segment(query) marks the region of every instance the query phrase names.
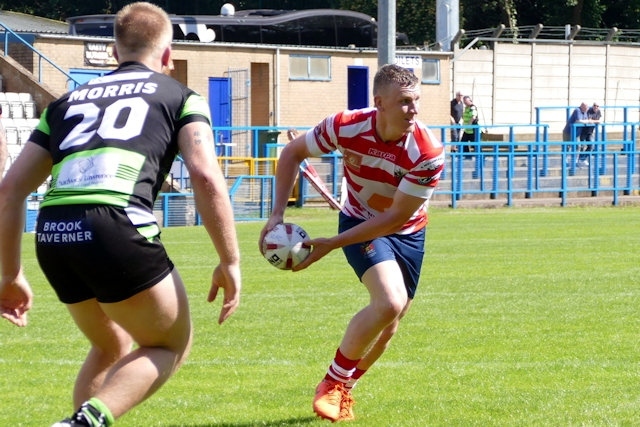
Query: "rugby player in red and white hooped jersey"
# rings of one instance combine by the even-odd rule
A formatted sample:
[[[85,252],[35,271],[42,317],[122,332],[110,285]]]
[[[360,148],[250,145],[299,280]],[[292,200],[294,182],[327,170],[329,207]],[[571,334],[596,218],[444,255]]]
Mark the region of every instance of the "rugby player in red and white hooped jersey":
[[[276,173],[276,196],[272,213],[260,234],[260,244],[267,231],[283,221],[285,209],[301,162],[308,157],[338,151],[342,153],[347,196],[339,216],[339,233],[333,237],[312,239],[309,243],[313,248],[309,257],[293,269],[298,271],[308,267],[334,249],[342,248],[347,260],[370,294],[370,302],[352,318],[324,378],[316,388],[313,409],[320,417],[334,421],[354,420],[352,390],[358,380],[384,352],[401,319],[407,312],[415,295],[424,253],[428,202],[437,185],[444,166],[445,158],[442,144],[427,127],[417,121],[420,93],[419,79],[409,70],[396,65],[384,65],[376,74],[373,87],[374,107],[342,112],[326,118],[313,129],[295,138],[282,151]]]

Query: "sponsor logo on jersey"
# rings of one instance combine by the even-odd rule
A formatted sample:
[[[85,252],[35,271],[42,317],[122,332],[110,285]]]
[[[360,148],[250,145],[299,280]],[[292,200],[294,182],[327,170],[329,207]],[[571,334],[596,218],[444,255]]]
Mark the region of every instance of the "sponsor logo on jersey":
[[[345,165],[351,169],[356,170],[354,171],[359,171],[362,163],[362,155],[358,153],[348,150],[346,150],[343,155],[343,160]]]
[[[417,170],[436,170],[441,167],[444,163],[444,153],[442,153],[436,157],[430,158],[422,162],[417,168]]]
[[[37,241],[40,243],[72,243],[83,242],[92,240],[92,232],[84,227],[83,222],[79,220],[77,221],[69,221],[63,222],[47,221],[42,224],[41,230],[37,234]]]
[[[393,153],[391,153],[372,147],[368,149],[367,154],[374,157],[381,158],[388,161],[395,162],[397,156]]]

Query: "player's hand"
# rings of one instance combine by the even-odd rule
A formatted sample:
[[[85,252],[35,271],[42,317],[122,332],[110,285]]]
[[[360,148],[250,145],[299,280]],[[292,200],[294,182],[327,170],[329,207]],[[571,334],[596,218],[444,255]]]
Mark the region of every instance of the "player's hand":
[[[263,246],[263,242],[265,235],[277,225],[283,222],[283,218],[279,216],[271,216],[261,231],[259,237],[258,244],[260,253],[264,256]]]
[[[212,278],[212,282],[207,301],[212,302],[216,299],[219,289],[223,288],[223,301],[218,323],[221,324],[234,313],[240,303],[241,281],[241,277],[240,270],[238,265],[218,265],[214,270]]]
[[[293,272],[302,270],[306,268],[326,255],[330,252],[335,248],[332,243],[331,239],[325,238],[315,238],[317,239],[312,239],[304,243],[304,247],[305,246],[311,247],[311,251],[309,255],[302,261],[299,264],[292,268]]]
[[[33,300],[33,294],[30,286],[23,274],[20,272],[17,277],[8,279],[4,277],[0,280],[0,313],[2,317],[17,326],[22,327],[27,325],[27,313],[32,306]]]

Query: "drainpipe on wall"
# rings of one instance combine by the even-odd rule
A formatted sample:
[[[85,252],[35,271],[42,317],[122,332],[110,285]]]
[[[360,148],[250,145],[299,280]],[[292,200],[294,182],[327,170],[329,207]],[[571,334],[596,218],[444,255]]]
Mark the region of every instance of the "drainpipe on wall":
[[[280,114],[280,86],[279,82],[280,76],[280,49],[276,47],[275,56],[275,67],[273,80],[274,82],[274,89],[273,87],[274,95],[274,120],[273,126],[279,126]]]

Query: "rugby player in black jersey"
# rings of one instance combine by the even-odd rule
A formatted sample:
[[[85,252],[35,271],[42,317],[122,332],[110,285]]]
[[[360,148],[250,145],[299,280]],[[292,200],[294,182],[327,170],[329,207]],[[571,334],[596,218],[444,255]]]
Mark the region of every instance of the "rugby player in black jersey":
[[[208,301],[213,301],[222,289],[223,300],[218,322],[222,323],[238,308],[241,287],[240,258],[232,209],[226,183],[215,157],[209,109],[204,98],[161,72],[171,64],[172,27],[166,12],[151,3],[139,2],[127,5],[115,16],[115,54],[119,64],[118,70],[80,86],[49,105],[21,153],[0,185],[0,314],[14,324],[25,327],[33,296],[21,267],[20,248],[24,217],[23,205],[26,197],[51,175],[51,185],[41,204],[35,233],[37,258],[44,274],[91,346],[76,380],[73,395],[75,414],[54,426],[106,426],[157,391],[171,377],[188,355],[193,337],[185,285],[160,241],[160,230],[153,213],[154,201],[177,153],[181,153],[189,172],[197,210],[220,259],[213,271]]]

